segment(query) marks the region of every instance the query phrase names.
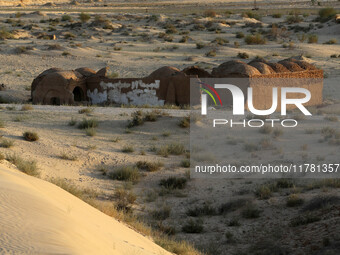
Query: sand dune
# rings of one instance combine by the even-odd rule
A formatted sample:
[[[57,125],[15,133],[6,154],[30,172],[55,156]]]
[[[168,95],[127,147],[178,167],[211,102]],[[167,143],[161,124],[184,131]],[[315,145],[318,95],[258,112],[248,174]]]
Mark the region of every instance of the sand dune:
[[[150,240],[135,232],[131,229],[102,213],[56,186],[42,180],[28,176],[11,167],[9,163],[3,161],[0,165],[0,254],[113,254],[117,255],[140,254],[169,254]]]

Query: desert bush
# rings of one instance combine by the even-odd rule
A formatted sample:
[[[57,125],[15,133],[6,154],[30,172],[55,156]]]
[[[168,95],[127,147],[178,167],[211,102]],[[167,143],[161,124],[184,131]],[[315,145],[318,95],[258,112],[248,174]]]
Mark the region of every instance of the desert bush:
[[[39,140],[39,138],[38,134],[34,132],[27,131],[23,133],[23,136],[26,141],[30,141],[31,142]]]
[[[164,220],[170,217],[171,212],[171,208],[169,206],[165,206],[157,210],[152,211],[151,214],[152,217],[157,220]]]
[[[229,41],[229,40],[226,39],[221,37],[216,37],[212,42],[217,44],[220,45],[224,45],[230,42]]]
[[[217,213],[216,209],[210,205],[206,204],[205,204],[201,206],[197,206],[193,208],[187,210],[186,213],[189,216],[194,217],[198,217],[212,215],[216,215]]]
[[[206,45],[206,44],[202,42],[198,42],[197,41],[196,46],[197,49],[201,49],[207,46]]]
[[[190,37],[188,36],[184,36],[180,39],[179,43],[186,43]]]
[[[12,140],[6,139],[2,139],[0,143],[0,146],[4,148],[9,148],[13,146],[14,146],[14,141]]]
[[[62,56],[68,56],[72,54],[66,51],[65,50],[62,54]]]
[[[126,145],[122,148],[122,152],[126,153],[130,153],[134,152],[134,147],[130,145]]]
[[[326,7],[328,8],[324,8],[320,10],[319,9],[319,14],[318,21],[322,22],[326,22],[333,18],[336,14],[336,10],[332,7]]]
[[[0,40],[13,39],[14,37],[11,31],[10,33],[6,28],[2,27],[0,30]]]
[[[156,151],[158,155],[160,155],[166,157],[170,154],[171,155],[180,155],[184,153],[185,151],[183,144],[176,143],[172,143],[167,145],[162,146]]]
[[[128,123],[127,127],[129,128],[141,125],[145,124],[144,123],[144,116],[142,111],[140,110],[137,111],[132,113],[132,118]]]
[[[265,38],[263,38],[261,34],[256,34],[254,35],[247,35],[244,40],[245,40],[246,45],[247,44],[265,44],[266,42]]]
[[[236,32],[236,38],[244,38],[245,36],[243,32]]]
[[[187,179],[183,177],[167,177],[169,178],[162,179],[160,180],[159,185],[164,188],[172,190],[177,189],[183,189],[186,187]]]
[[[189,168],[190,166],[190,160],[186,159],[184,160],[182,160],[180,165],[182,166],[180,167]]]
[[[270,199],[268,198],[272,197],[273,190],[273,186],[269,184],[264,184],[259,186],[258,186],[255,191],[255,195],[260,199]]]
[[[312,199],[308,202],[306,204],[303,208],[303,211],[313,211],[322,209],[330,207],[334,205],[336,205],[340,204],[340,200],[339,196],[331,195],[325,195],[321,196],[318,196]]]
[[[213,49],[211,50],[207,52],[206,52],[205,56],[210,57],[215,57],[216,55],[216,51],[217,50]]]
[[[328,121],[334,122],[338,122],[338,120],[339,120],[337,116],[326,116],[324,119]]]
[[[291,194],[287,199],[286,205],[288,206],[286,207],[294,207],[301,206],[303,203],[305,201],[296,194]]]
[[[21,106],[21,111],[29,111],[34,110],[33,106],[29,104],[24,104],[26,105]]]
[[[79,110],[78,113],[81,114],[89,114],[93,112],[93,108],[87,107],[89,108],[84,108]]]
[[[309,44],[313,43],[317,43],[318,41],[318,36],[316,34],[312,34],[308,36],[308,43],[311,43]]]
[[[290,225],[293,227],[302,226],[300,225],[305,225],[316,222],[321,220],[321,218],[315,215],[308,213],[309,214],[301,215],[300,215],[296,217],[291,220]]]
[[[64,14],[66,15],[62,15],[61,21],[72,21],[72,17],[70,15]]]
[[[136,164],[136,165],[139,169],[144,170],[150,172],[154,172],[160,170],[164,165],[164,163],[159,161],[157,162],[140,161],[139,160]]]
[[[74,118],[71,118],[71,119],[68,123],[69,126],[75,126],[77,122]]]
[[[6,156],[6,160],[10,162],[16,166],[19,170],[27,174],[32,176],[39,177],[40,175],[40,171],[39,173],[36,161],[28,161],[23,159],[19,156],[16,154],[11,154],[13,155],[8,155]]]
[[[171,24],[167,24],[165,27],[166,31],[164,32],[167,34],[176,34],[178,32],[176,28],[176,27]]]
[[[121,167],[108,174],[109,177],[115,180],[125,181],[129,181],[133,183],[137,183],[140,177],[140,175],[138,170],[136,167],[128,166],[125,166]]]
[[[269,134],[273,132],[273,128],[272,127],[268,125],[266,125],[262,126],[260,129],[259,127],[259,132],[262,134]]]
[[[82,23],[84,23],[90,20],[91,16],[89,14],[85,13],[84,14],[83,12],[79,14],[79,18]]]
[[[277,189],[285,189],[294,187],[294,183],[291,179],[283,178],[277,180],[275,185]],[[272,189],[275,190],[275,188]]]
[[[250,11],[248,11],[242,14],[243,17],[253,18],[260,21],[262,18],[260,14]]]
[[[182,231],[185,233],[199,233],[203,232],[203,228],[204,229],[202,220],[198,219],[199,220],[195,220],[189,219],[186,223],[186,224],[182,226]]]
[[[334,38],[332,39],[331,39],[328,41],[323,44],[337,44],[337,40]]]
[[[257,144],[249,143],[245,143],[244,146],[244,150],[248,152],[254,152],[259,150],[259,146]]]
[[[282,16],[282,14],[280,13],[276,13],[272,14],[272,17],[275,18],[281,18]]]
[[[67,39],[72,39],[76,38],[76,35],[70,32],[68,32],[64,34],[64,38]]]
[[[301,17],[297,14],[293,15],[291,15],[286,17],[286,22],[289,24],[299,23],[303,21],[303,18]]]
[[[245,52],[241,53],[240,51],[237,55],[237,57],[241,58],[242,59],[248,59],[249,58],[249,54],[248,54]]]
[[[260,216],[261,211],[254,205],[253,204],[249,204],[242,210],[241,214],[244,218],[248,219],[252,219],[259,218]]]
[[[132,207],[135,202],[137,198],[135,194],[133,192],[129,191],[126,190],[122,188],[117,188],[119,189],[116,189],[114,194],[115,202],[116,209],[119,211],[123,211],[124,213],[128,213],[132,211]]]
[[[216,12],[213,10],[205,10],[203,14],[205,17],[212,17],[210,18],[216,17]]]
[[[85,118],[78,124],[78,128],[81,129],[95,128],[98,127],[98,121],[95,119],[85,119]]]
[[[73,155],[71,155],[68,153],[63,152],[63,153],[59,155],[59,158],[65,160],[76,161],[78,159],[77,156]]]
[[[96,129],[94,128],[87,128],[85,129],[85,133],[87,136],[91,136],[92,137],[96,135]]]

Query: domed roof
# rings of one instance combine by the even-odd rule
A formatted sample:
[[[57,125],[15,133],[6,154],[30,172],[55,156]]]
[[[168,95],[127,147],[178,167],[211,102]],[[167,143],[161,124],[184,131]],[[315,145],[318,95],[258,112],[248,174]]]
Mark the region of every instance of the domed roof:
[[[277,63],[268,63],[269,66],[277,73],[282,73],[289,72],[291,71],[284,66],[284,65]]]
[[[163,78],[170,77],[180,72],[180,70],[174,67],[169,66],[165,66],[156,70],[149,75],[150,78]]]
[[[279,63],[286,67],[286,68],[292,72],[295,72],[304,71],[304,69],[300,67],[297,63],[291,61],[285,60],[284,60],[277,62]]]
[[[228,61],[213,69],[212,74],[213,76],[218,77],[232,77],[230,76],[237,77],[251,77],[261,75],[261,74],[255,67],[248,65],[245,63],[239,60],[230,60],[232,61]]]
[[[261,62],[252,62],[248,65],[255,67],[259,72],[260,70],[261,74],[269,74],[276,73],[270,66],[265,63]]]

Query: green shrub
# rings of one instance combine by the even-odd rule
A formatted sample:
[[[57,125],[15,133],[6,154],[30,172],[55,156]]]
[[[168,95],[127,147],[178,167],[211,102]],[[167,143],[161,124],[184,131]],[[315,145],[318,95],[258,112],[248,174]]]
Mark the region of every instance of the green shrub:
[[[39,140],[39,138],[38,134],[34,132],[27,131],[23,133],[23,135],[24,139],[31,142]]]
[[[247,35],[244,40],[245,40],[245,43],[249,45],[254,44],[265,44],[266,42],[265,38],[263,38],[261,34],[257,34],[253,35]]]
[[[271,16],[274,18],[281,18],[282,16],[282,14],[280,13],[275,13]]]
[[[125,181],[129,181],[135,183],[137,183],[140,177],[140,175],[138,170],[136,167],[128,166],[123,166],[125,167],[121,167],[108,174],[109,177],[115,180]]]
[[[203,14],[205,17],[212,17],[210,18],[216,17],[216,12],[213,10],[205,10]]]
[[[244,218],[248,219],[252,219],[259,218],[260,216],[261,211],[254,205],[252,204],[248,204],[245,209],[242,210],[241,214]]]
[[[96,129],[94,128],[87,128],[86,127],[85,132],[87,136],[91,136],[92,137],[96,135]]]
[[[63,15],[62,16],[61,21],[72,21],[72,17],[69,15],[65,15],[67,14]]]
[[[203,228],[203,223],[200,219],[196,220],[189,219],[186,224],[182,226],[182,231],[185,233],[199,233],[203,232],[204,226]]]
[[[78,124],[78,128],[81,129],[95,128],[98,127],[98,121],[95,119],[85,119],[85,118]]]
[[[248,59],[249,58],[249,54],[248,54],[245,52],[241,53],[240,51],[237,56],[238,57],[242,59]]]
[[[194,217],[198,217],[210,215],[215,215],[217,214],[216,209],[211,206],[206,204],[202,206],[197,206],[193,208],[187,210],[186,214],[189,216]]]
[[[139,161],[136,164],[136,165],[139,169],[144,170],[150,172],[154,172],[160,170],[164,165],[163,163],[158,161],[158,162]]]
[[[186,159],[187,160],[182,160],[181,163],[181,167],[188,168],[190,167],[190,160]]]
[[[309,44],[313,43],[317,43],[318,41],[318,36],[316,34],[312,34],[308,36],[308,43],[311,43]]]
[[[244,38],[245,36],[243,32],[236,32],[236,38]]]
[[[27,174],[32,176],[39,177],[40,175],[40,173],[39,173],[36,161],[27,161],[23,159],[19,156],[15,154],[11,155],[7,155],[6,157],[6,160],[10,162],[16,166],[19,170]]]
[[[304,200],[301,198],[296,194],[291,194],[287,199],[286,205],[289,207],[295,207],[299,206],[303,204]]]
[[[89,108],[84,108],[79,110],[78,113],[81,114],[89,114],[93,112],[93,108],[91,108],[87,107]]]
[[[79,19],[80,19],[82,23],[84,23],[90,20],[91,16],[89,14],[85,13],[83,13],[83,12],[79,14]]]
[[[134,152],[134,147],[130,145],[126,145],[122,148],[122,152],[126,153],[130,153]]]
[[[171,208],[168,206],[164,206],[164,207],[158,210],[152,211],[151,214],[154,219],[159,220],[164,220],[170,217],[171,212]]]
[[[326,7],[328,8],[324,8],[320,10],[319,11],[319,15],[318,20],[321,22],[326,22],[333,18],[336,14],[336,10],[332,7]]]
[[[119,188],[115,190],[115,192],[114,197],[116,201],[116,209],[119,211],[124,211],[122,212],[127,213],[131,212],[133,204],[134,204],[137,198],[135,194],[133,192],[120,188]]]
[[[167,189],[173,190],[176,189],[184,189],[186,185],[187,181],[187,179],[183,177],[169,177],[165,179],[161,179],[159,185]]]
[[[2,139],[0,145],[1,147],[5,148],[9,148],[13,146],[14,146],[14,141],[12,140],[6,139]]]

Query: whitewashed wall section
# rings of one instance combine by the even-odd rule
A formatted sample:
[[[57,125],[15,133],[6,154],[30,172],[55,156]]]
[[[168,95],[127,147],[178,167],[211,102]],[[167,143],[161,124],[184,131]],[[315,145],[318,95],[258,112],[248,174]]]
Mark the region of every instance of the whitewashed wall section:
[[[160,100],[156,95],[156,89],[159,89],[160,83],[158,79],[154,83],[146,84],[141,80],[137,80],[130,83],[125,83],[120,81],[116,83],[106,83],[102,81],[100,83],[100,87],[102,88],[102,92],[99,92],[97,88],[93,91],[87,90],[87,95],[91,103],[95,104],[106,103],[106,102],[110,103],[123,104],[142,105],[146,104],[151,105],[164,105],[164,100]],[[131,88],[131,91],[124,93],[121,92],[123,88]]]

